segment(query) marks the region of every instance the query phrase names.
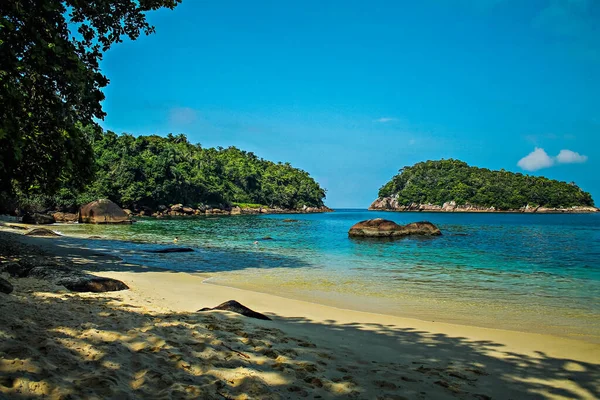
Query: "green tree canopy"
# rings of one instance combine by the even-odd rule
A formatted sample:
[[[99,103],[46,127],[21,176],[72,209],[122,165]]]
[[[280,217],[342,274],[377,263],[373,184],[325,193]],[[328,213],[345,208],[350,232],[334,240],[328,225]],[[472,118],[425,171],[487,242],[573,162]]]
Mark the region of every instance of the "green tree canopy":
[[[139,208],[180,203],[195,206],[200,204],[213,205],[231,205],[235,203],[248,203],[293,209],[305,206],[322,207],[325,191],[307,172],[293,167],[288,163],[276,163],[259,158],[254,154],[234,147],[224,148],[203,148],[198,144],[191,144],[184,135],[148,136],[117,135],[110,131],[100,135],[93,145],[95,162],[96,178],[85,190],[74,196],[72,189],[62,191],[49,206],[64,205],[76,205],[99,198],[108,198],[125,207]]]
[[[467,204],[504,209],[518,209],[527,205],[534,206],[554,207],[593,206],[594,203],[590,194],[582,190],[574,183],[569,183],[500,170],[494,171],[483,168],[472,167],[460,160],[446,160],[421,162],[404,168],[379,190],[379,197],[396,196],[399,204],[406,205],[413,203],[442,205],[446,202],[454,201],[459,205]]]
[[[97,131],[94,120],[105,117],[101,105],[104,95],[101,90],[110,82],[100,71],[99,64],[102,54],[125,37],[135,40],[141,33],[150,34],[155,30],[146,20],[145,12],[163,7],[172,9],[182,0],[1,0],[0,5],[0,192],[9,192],[15,187],[25,192],[52,192],[68,181],[70,185],[79,187],[92,177],[92,151],[90,143]]]

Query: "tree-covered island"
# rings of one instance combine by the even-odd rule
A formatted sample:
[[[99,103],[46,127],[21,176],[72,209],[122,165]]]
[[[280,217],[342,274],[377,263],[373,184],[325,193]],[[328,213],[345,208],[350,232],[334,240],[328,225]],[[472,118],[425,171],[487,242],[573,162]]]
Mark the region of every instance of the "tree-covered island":
[[[568,210],[587,211],[596,211],[591,195],[580,188],[573,182],[569,183],[502,170],[494,171],[484,168],[473,167],[459,160],[448,159],[436,161],[428,161],[405,167],[379,190],[379,197],[369,209],[378,210],[411,211],[513,211],[535,212]]]

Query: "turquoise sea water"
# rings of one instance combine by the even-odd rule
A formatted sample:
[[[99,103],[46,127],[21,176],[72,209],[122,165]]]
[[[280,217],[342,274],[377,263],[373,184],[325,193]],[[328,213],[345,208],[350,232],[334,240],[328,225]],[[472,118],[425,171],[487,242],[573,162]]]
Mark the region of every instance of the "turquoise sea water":
[[[600,214],[543,215],[497,214],[403,213],[371,212],[363,210],[339,210],[334,213],[298,215],[226,216],[162,220],[144,219],[130,226],[63,225],[58,230],[71,235],[100,235],[105,239],[94,241],[95,248],[114,253],[130,262],[180,271],[209,273],[212,283],[243,288],[347,308],[430,320],[554,334],[600,343]],[[357,221],[378,217],[390,219],[402,224],[426,219],[439,226],[444,236],[433,238],[410,238],[390,241],[348,239],[347,231]],[[179,237],[178,245],[196,248],[194,253],[152,254],[142,251],[171,244],[175,236]]]

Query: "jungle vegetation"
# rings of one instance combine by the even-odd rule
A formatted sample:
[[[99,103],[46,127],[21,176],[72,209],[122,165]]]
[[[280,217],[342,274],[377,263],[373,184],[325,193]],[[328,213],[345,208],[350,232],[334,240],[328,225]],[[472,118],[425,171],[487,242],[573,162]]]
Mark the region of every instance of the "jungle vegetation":
[[[321,207],[326,193],[307,172],[293,167],[288,163],[277,163],[259,158],[254,153],[241,150],[235,147],[221,148],[204,148],[199,144],[191,144],[184,134],[163,137],[155,135],[134,137],[128,134],[118,135],[109,131],[97,134],[92,146],[94,158],[94,178],[82,191],[70,186],[64,186],[54,195],[21,196],[20,208],[72,208],[99,198],[108,198],[126,208],[140,209],[146,207],[153,209],[160,205],[169,205],[180,203],[196,207],[203,205],[218,206],[245,205],[256,207],[261,205],[293,209],[304,206]]]

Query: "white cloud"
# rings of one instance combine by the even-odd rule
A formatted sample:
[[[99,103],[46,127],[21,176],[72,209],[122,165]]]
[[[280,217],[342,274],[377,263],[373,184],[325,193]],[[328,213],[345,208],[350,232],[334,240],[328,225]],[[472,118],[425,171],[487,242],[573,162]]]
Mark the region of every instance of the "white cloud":
[[[394,121],[398,120],[396,118],[388,117],[384,117],[377,119],[376,122],[385,123]]]
[[[556,157],[552,157],[547,154],[543,148],[535,148],[535,150],[520,160],[517,165],[522,169],[528,171],[534,171],[550,167],[556,164],[562,164],[585,163],[588,159],[588,157],[567,149],[563,149]]]
[[[169,110],[169,123],[177,125],[185,125],[190,124],[196,121],[198,117],[197,113],[194,109],[187,107],[176,107]]]
[[[544,149],[540,148],[535,148],[535,150],[520,160],[517,165],[524,170],[529,171],[535,171],[541,169],[551,167],[554,163],[554,159],[547,154]]]
[[[564,149],[560,151],[560,152],[556,158],[557,162],[564,164],[585,163],[588,159],[588,157],[584,155],[581,155],[578,153],[570,150]]]

